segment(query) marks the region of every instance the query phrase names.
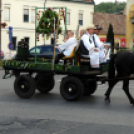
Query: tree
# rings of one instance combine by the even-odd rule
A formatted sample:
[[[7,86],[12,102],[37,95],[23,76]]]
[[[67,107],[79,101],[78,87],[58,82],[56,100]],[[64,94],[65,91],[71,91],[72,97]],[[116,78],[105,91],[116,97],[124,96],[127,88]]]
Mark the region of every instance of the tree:
[[[114,53],[114,35],[113,28],[112,24],[109,24],[109,27],[107,35],[107,42],[110,42],[111,44],[112,53]]]
[[[124,9],[126,5],[126,3],[124,2],[120,3],[116,1],[115,3],[109,2],[105,3],[103,2],[98,5],[95,5],[95,12],[109,13],[116,13],[124,10]]]

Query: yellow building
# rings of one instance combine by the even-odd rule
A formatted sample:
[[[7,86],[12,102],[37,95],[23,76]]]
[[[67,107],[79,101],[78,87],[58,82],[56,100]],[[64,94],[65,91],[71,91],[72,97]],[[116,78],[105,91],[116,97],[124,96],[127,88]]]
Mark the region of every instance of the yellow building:
[[[127,5],[126,12],[127,16],[126,23],[126,32],[127,46],[131,48],[134,46],[134,0],[127,0]]]

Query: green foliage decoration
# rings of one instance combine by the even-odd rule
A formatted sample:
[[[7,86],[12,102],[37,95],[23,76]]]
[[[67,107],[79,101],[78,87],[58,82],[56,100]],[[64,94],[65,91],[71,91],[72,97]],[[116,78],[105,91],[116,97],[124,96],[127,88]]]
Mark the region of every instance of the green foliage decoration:
[[[45,11],[42,15],[39,21],[39,23],[36,29],[36,32],[40,34],[45,34],[49,35],[53,33],[54,31],[54,17],[55,19],[55,28],[57,28],[57,23],[59,15],[58,14],[56,11],[49,9]],[[59,26],[58,34],[60,34],[62,30],[63,29]],[[60,23],[59,24],[60,26]]]
[[[3,68],[5,61],[0,60],[0,66],[2,66]]]

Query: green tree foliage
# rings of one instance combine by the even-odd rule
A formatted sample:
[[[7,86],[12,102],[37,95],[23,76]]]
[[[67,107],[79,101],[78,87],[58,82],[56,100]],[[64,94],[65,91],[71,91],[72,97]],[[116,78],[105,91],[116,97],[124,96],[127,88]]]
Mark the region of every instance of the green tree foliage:
[[[112,54],[114,51],[114,35],[113,28],[112,24],[109,24],[109,27],[107,35],[107,42],[110,42],[111,44]]]
[[[95,5],[95,12],[109,13],[116,13],[124,10],[124,9],[126,5],[126,3],[125,2],[121,3],[118,3],[116,0],[115,3],[110,3],[112,2],[103,3],[105,2],[98,4],[100,5]]]

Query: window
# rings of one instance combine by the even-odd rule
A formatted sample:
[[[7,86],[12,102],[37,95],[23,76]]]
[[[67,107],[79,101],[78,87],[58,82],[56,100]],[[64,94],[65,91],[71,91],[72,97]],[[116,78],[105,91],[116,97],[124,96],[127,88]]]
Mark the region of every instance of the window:
[[[24,21],[25,22],[29,22],[29,9],[24,9],[24,17],[23,15],[24,19],[23,17]]]
[[[31,22],[34,23],[35,21],[35,10],[33,8],[31,11]]]
[[[28,45],[29,43],[29,37],[25,37],[25,41]]]
[[[70,25],[70,13],[67,13],[67,25]]]
[[[79,25],[83,25],[83,14],[81,13],[79,13]]]
[[[14,45],[14,49],[12,50],[16,50],[16,37],[12,37],[12,42]]]
[[[10,7],[5,7],[4,10],[4,20],[6,21],[10,21]]]

